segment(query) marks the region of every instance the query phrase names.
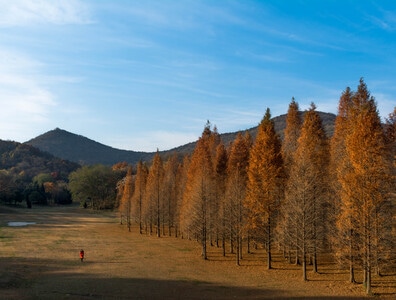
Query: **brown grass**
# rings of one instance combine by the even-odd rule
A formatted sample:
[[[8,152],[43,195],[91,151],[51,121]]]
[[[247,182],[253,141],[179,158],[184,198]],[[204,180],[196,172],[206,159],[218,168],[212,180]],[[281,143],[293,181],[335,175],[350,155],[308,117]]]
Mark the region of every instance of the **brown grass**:
[[[280,256],[274,256],[274,270],[265,270],[265,253],[258,251],[252,254],[245,254],[240,266],[236,266],[233,256],[228,255],[224,258],[221,254],[221,250],[215,247],[209,247],[209,258],[206,262],[200,258],[200,247],[196,242],[168,237],[159,238],[139,235],[135,227],[130,234],[124,226],[120,226],[114,213],[97,213],[72,206],[47,208],[19,209],[0,208],[0,299],[279,299],[332,299],[361,298],[365,297],[362,285],[347,283],[348,273],[338,270],[334,264],[319,265],[319,274],[308,273],[309,282],[302,282],[300,268],[293,265],[286,264]],[[378,278],[374,276],[373,291],[377,298],[396,299],[396,274]],[[36,222],[37,224],[24,227],[7,227],[8,221],[19,221]],[[87,257],[82,264],[79,260],[79,251],[82,247]]]

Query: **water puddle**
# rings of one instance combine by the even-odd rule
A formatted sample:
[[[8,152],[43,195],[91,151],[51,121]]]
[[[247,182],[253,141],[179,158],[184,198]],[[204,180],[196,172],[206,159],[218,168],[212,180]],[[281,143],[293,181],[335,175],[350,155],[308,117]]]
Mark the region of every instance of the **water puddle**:
[[[13,227],[18,227],[32,225],[36,224],[36,222],[8,222],[8,226]]]

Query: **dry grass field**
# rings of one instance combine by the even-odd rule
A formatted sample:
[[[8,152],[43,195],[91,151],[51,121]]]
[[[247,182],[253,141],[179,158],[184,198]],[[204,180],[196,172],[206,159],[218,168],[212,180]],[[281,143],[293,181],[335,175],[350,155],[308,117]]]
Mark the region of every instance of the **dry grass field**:
[[[358,299],[365,298],[362,286],[347,283],[348,273],[339,271],[333,264],[319,265],[319,274],[309,273],[309,282],[302,282],[300,268],[285,263],[281,257],[275,257],[274,270],[265,270],[265,254],[259,251],[245,256],[241,266],[236,266],[232,256],[222,257],[220,249],[209,247],[209,260],[205,261],[200,258],[200,247],[196,242],[168,237],[159,238],[139,235],[136,228],[129,233],[125,226],[119,225],[114,213],[97,213],[74,206],[25,209],[21,208],[8,208],[0,206],[0,299],[282,299]],[[396,274],[389,274],[381,278],[373,278],[374,299],[396,299]],[[16,227],[6,226],[10,221],[36,222],[28,226]],[[85,259],[82,264],[79,259],[79,251],[82,247],[85,251]]]

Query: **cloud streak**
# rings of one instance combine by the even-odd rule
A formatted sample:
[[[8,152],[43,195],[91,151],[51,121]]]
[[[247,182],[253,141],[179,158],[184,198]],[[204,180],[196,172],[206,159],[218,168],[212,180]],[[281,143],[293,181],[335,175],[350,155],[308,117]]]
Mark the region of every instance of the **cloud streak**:
[[[90,15],[88,8],[85,4],[77,0],[56,0],[52,1],[40,0],[33,1],[27,0],[15,0],[11,1],[7,0],[0,0],[0,27],[5,27],[28,26],[34,24],[54,24],[58,25],[73,24],[82,24],[91,22]]]
[[[47,123],[51,108],[56,105],[53,94],[45,87],[40,82],[40,63],[22,54],[12,51],[0,49],[0,68],[2,71],[0,74],[0,105],[2,108],[0,111],[0,117],[2,121],[0,124],[0,129],[2,136],[11,139],[23,140],[31,137],[29,130],[20,130],[23,128],[31,128],[36,124]]]

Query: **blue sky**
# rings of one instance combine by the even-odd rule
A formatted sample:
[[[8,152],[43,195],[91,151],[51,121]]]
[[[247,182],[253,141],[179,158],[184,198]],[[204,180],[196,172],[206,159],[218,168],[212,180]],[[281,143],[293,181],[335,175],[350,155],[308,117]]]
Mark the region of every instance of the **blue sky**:
[[[23,142],[57,127],[79,134],[116,148],[140,151],[166,150],[196,140],[201,134],[207,120],[217,127],[220,133],[248,129],[259,123],[267,107],[271,109],[272,117],[286,113],[290,99],[294,96],[303,111],[314,101],[320,111],[336,113],[339,97],[348,85],[355,91],[361,76],[376,99],[381,116],[386,118],[396,105],[396,1],[340,1],[277,1],[241,1],[159,0],[155,1],[77,0],[0,0],[0,139]]]

